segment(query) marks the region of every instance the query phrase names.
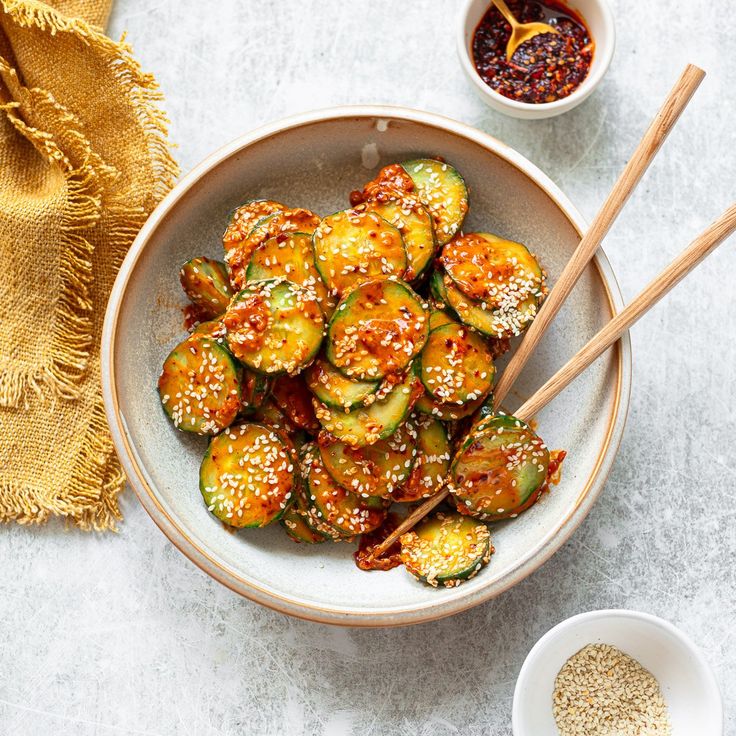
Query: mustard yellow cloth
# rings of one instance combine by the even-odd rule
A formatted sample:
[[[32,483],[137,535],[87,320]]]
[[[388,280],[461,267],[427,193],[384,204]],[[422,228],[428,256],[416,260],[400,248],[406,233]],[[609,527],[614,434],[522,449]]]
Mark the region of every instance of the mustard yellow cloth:
[[[113,0],[0,0],[0,520],[34,524],[58,515],[85,529],[110,529],[120,517],[116,498],[124,482],[106,425],[100,391],[99,339],[108,295],[122,258],[149,213],[172,185],[177,173],[166,139],[166,120],[157,105],[160,97],[154,78],[142,72],[126,44],[110,40],[102,31]]]

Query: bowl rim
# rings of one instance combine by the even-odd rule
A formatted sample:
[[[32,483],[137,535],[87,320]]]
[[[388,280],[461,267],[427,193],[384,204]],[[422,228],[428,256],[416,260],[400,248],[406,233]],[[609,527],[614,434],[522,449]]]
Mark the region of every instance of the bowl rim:
[[[541,636],[527,654],[517,677],[512,704],[512,728],[514,736],[529,736],[520,730],[519,721],[521,717],[521,689],[530,681],[537,663],[547,647],[562,634],[583,624],[593,621],[620,619],[626,619],[648,623],[670,635],[674,639],[689,653],[700,669],[698,674],[716,710],[716,721],[723,727],[723,709],[722,696],[712,668],[698,645],[681,629],[669,621],[653,614],[629,609],[601,609],[576,614],[558,623]]]
[[[367,627],[400,626],[431,621],[464,611],[502,593],[532,573],[563,545],[586,516],[605,484],[621,441],[628,411],[632,378],[631,345],[627,332],[617,344],[616,390],[606,437],[592,472],[582,488],[571,512],[527,554],[511,572],[495,583],[464,594],[462,586],[441,601],[398,607],[387,607],[370,610],[354,610],[287,597],[244,579],[218,559],[166,512],[138,463],[126,431],[125,421],[119,406],[114,370],[117,320],[129,279],[150,237],[175,203],[217,165],[261,140],[295,128],[337,120],[362,118],[403,120],[434,128],[481,146],[515,168],[551,198],[581,237],[586,228],[585,222],[569,200],[547,175],[518,152],[482,131],[444,116],[399,106],[377,105],[355,105],[329,108],[306,112],[269,123],[239,137],[207,156],[178,182],[149,216],[125,257],[111,291],[104,320],[101,342],[101,375],[104,406],[115,449],[131,486],[147,512],[172,543],[198,567],[225,586],[249,599],[285,614],[320,623]],[[623,300],[617,280],[604,252],[600,248],[593,261],[599,272],[610,308],[614,314],[622,308]]]
[[[505,108],[509,114],[525,114],[531,117],[549,117],[569,110],[581,103],[596,89],[609,69],[616,48],[616,32],[614,16],[608,0],[590,0],[599,6],[610,40],[604,45],[600,45],[596,38],[596,54],[600,50],[600,62],[595,69],[590,72],[579,86],[566,97],[549,102],[539,103],[529,103],[511,99],[497,92],[483,81],[475,67],[465,35],[465,28],[472,6],[481,0],[465,0],[459,15],[456,39],[457,52],[463,69],[469,79],[486,102],[498,109]],[[485,4],[490,8],[491,0],[485,0]]]

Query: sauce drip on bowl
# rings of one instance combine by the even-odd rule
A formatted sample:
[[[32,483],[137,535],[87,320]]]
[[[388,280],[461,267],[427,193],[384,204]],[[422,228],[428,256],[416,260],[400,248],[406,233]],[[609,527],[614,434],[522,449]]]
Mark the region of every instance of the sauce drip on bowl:
[[[398,526],[402,520],[397,514],[390,512],[382,525],[378,529],[360,536],[359,549],[353,553],[356,565],[363,570],[389,570],[400,565],[401,545],[399,539],[379,558],[373,558],[373,552]]]
[[[557,0],[508,0],[509,7],[520,22],[544,22],[559,30],[558,34],[541,34],[520,45],[510,60],[506,61],[506,48],[512,29],[495,6],[490,7],[475,30],[472,43],[472,53],[475,67],[484,82],[497,92],[511,99],[534,104],[551,102],[568,96],[582,83],[590,69],[595,45],[581,16]]]

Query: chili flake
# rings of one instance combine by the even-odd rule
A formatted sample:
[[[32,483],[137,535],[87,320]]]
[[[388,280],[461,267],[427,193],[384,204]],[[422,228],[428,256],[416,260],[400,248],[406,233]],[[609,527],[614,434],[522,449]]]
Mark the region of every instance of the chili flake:
[[[484,82],[497,92],[508,98],[527,103],[548,103],[568,96],[582,83],[590,70],[594,49],[594,43],[582,17],[577,13],[556,0],[508,0],[508,6],[520,22],[544,22],[558,30],[558,34],[540,34],[518,46],[510,61],[506,61],[506,48],[512,29],[495,6],[490,7],[475,30],[472,46],[475,67]]]

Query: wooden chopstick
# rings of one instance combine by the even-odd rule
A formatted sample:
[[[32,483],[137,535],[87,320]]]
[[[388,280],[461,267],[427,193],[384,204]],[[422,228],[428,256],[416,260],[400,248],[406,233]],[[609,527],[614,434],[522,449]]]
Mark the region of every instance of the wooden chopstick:
[[[730,207],[702,233],[624,309],[603,328],[564,366],[515,412],[514,416],[524,421],[528,421],[554,398],[603,353],[619,339],[623,333],[647,312],[721,243],[736,230],[736,203]],[[408,516],[373,552],[374,557],[381,556],[401,535],[405,533],[450,494],[445,486]]]
[[[627,200],[677,121],[705,75],[705,71],[689,63],[669,93],[614,186],[534,320],[527,330],[519,347],[494,387],[493,400],[494,410],[498,408],[527,362],[532,353],[575,285]],[[440,488],[436,496],[429,499],[412,513],[388,539],[395,539],[410,528],[446,498],[448,492]],[[374,554],[379,557],[390,545],[384,542]]]
[[[526,332],[518,348],[495,386],[493,395],[494,407],[499,408],[547,329],[559,311],[634,189],[649,166],[695,92],[705,75],[703,70],[689,63],[665,100],[618,179],[604,203],[592,222],[534,320]]]

